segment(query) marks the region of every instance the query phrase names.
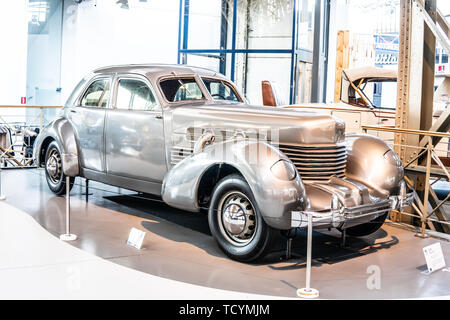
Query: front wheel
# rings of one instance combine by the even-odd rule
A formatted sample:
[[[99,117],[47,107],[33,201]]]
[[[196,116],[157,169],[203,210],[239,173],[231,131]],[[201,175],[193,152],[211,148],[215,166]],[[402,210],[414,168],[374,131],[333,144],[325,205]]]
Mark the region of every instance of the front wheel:
[[[261,215],[253,195],[249,186],[243,177],[239,175],[234,174],[226,177],[219,181],[213,191],[210,205],[208,215],[209,226],[213,236],[221,249],[231,258],[243,262],[248,262],[263,256],[270,247],[275,234],[273,229],[265,223]]]
[[[51,191],[58,195],[63,195],[66,191],[66,176],[63,172],[62,158],[60,149],[57,143],[54,141],[49,144],[46,152],[45,163],[45,171],[47,183]],[[70,190],[72,187],[74,182],[74,178],[72,176],[70,179]]]

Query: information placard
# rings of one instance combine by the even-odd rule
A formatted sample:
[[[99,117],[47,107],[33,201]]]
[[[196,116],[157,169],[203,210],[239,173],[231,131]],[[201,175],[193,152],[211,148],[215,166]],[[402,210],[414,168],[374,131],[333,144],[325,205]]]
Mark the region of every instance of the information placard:
[[[424,247],[423,250],[425,258],[427,264],[428,272],[426,273],[431,273],[437,270],[441,269],[445,267],[445,261],[443,253],[441,246],[439,242],[438,242],[431,245]]]
[[[127,244],[137,249],[141,249],[142,244],[146,233],[140,230],[133,227],[130,231],[128,241],[127,239]]]

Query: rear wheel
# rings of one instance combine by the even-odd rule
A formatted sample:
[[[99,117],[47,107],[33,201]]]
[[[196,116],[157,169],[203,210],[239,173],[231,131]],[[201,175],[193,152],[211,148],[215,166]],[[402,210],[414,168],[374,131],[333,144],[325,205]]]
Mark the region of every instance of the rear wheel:
[[[366,223],[352,227],[346,229],[346,234],[350,236],[359,237],[365,236],[373,233],[377,231],[384,223],[388,213],[382,215],[367,223]]]
[[[63,168],[61,152],[59,147],[57,143],[54,141],[49,144],[46,152],[45,163],[45,170],[47,183],[51,191],[58,195],[63,195],[66,191],[66,176],[63,172]],[[72,188],[75,178],[71,176],[70,181],[70,189]]]
[[[248,262],[263,256],[270,247],[275,234],[273,229],[264,222],[250,188],[244,178],[239,175],[234,174],[226,177],[219,181],[213,191],[208,216],[209,225],[212,233],[216,241],[222,250],[232,259],[244,262]]]

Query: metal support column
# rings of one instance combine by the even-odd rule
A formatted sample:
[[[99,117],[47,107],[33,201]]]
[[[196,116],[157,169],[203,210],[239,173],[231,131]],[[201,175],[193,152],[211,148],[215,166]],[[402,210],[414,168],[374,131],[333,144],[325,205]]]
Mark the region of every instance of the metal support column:
[[[235,69],[236,49],[236,38],[237,18],[237,0],[233,0],[233,10],[232,29],[232,33],[231,54],[231,69],[230,78],[233,83],[235,79]]]
[[[433,110],[435,43],[435,36],[428,26],[425,24],[423,11],[417,0],[401,0],[400,5],[400,16],[399,55],[398,69],[397,96],[396,127],[406,129],[429,130],[431,125]],[[394,143],[397,152],[403,161],[407,162],[417,155],[417,149],[409,148],[405,146],[419,146],[419,136],[408,136],[404,134],[396,134]],[[436,0],[425,0],[425,6],[427,13],[433,16],[436,21]]]
[[[329,0],[316,0],[315,4],[314,23],[314,38],[313,59],[312,74],[311,97],[311,102],[316,103],[323,102],[325,101],[326,83],[326,66],[328,47],[327,43],[328,36],[329,14]]]
[[[186,50],[188,46],[188,36],[189,16],[189,12],[190,0],[180,0],[179,19],[180,19],[179,23],[178,46],[178,53],[177,64],[187,64],[187,54],[181,50]]]
[[[293,11],[292,30],[291,63],[290,80],[290,84],[289,103],[291,104],[295,102],[296,84],[297,61],[297,48],[298,44],[297,39],[298,18],[297,11],[297,0],[293,0]]]
[[[401,0],[400,5],[400,23],[398,72],[397,91],[396,128],[409,129],[420,129],[421,102],[422,78],[424,26],[423,21],[420,16],[419,8],[414,4],[414,0]],[[405,134],[395,134],[395,138],[394,142],[396,150],[403,162],[407,162],[415,156],[416,150],[409,149],[404,145],[418,146],[419,142],[419,137]]]
[[[420,126],[419,130],[428,130],[432,127],[433,113],[433,99],[435,90],[434,89],[435,67],[436,43],[436,38],[427,24],[424,24],[424,34],[423,57],[422,80],[422,97]],[[435,24],[436,21],[436,0],[431,1],[427,0],[425,6],[426,11],[427,11]]]
[[[220,45],[220,49],[223,50],[227,48],[228,23],[228,19],[229,8],[228,1],[226,0],[222,0],[221,9],[221,26]],[[224,53],[220,53],[219,73],[226,74],[226,54]]]

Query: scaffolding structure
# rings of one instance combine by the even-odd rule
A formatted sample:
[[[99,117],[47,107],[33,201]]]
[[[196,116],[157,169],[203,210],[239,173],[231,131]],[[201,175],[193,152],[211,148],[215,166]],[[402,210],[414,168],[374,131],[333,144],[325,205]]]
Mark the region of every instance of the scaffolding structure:
[[[221,11],[220,48],[188,48],[189,30],[190,8],[191,0],[180,0],[178,42],[178,53],[177,64],[186,64],[188,55],[199,55],[210,58],[215,58],[220,59],[219,68],[217,71],[223,74],[227,74],[227,55],[229,55],[230,71],[229,77],[233,83],[236,79],[236,72],[235,67],[237,54],[285,54],[290,56],[290,76],[289,103],[296,103],[299,79],[298,70],[298,65],[301,61],[312,65],[311,102],[321,102],[325,99],[327,42],[322,39],[328,39],[329,1],[315,0],[314,17],[314,46],[313,50],[300,47],[297,40],[299,32],[300,22],[300,16],[298,10],[300,0],[291,0],[293,8],[291,19],[292,19],[291,44],[290,48],[274,49],[261,48],[251,49],[238,47],[237,43],[238,3],[239,0],[222,0]],[[232,20],[227,18],[231,11]],[[226,44],[231,38],[231,45]]]
[[[54,110],[62,107],[59,106],[25,105],[0,105],[0,110],[9,109],[13,110],[22,109],[38,109],[39,111],[36,116],[27,117],[20,121],[12,121],[8,118],[14,118],[23,117],[23,115],[19,116],[12,114],[0,114],[0,168],[35,168],[32,156],[33,144],[35,138],[47,123],[51,120],[46,117],[46,110]]]
[[[391,214],[391,219],[395,221],[401,221],[400,215],[415,218],[420,220],[420,232],[417,234],[422,237],[426,237],[425,231],[427,227],[431,230],[450,234],[450,223],[446,209],[446,203],[450,198],[450,193],[440,200],[433,189],[433,185],[437,182],[442,180],[450,182],[450,177],[449,168],[443,164],[438,155],[436,146],[439,142],[439,138],[450,138],[450,132],[441,132],[417,130],[370,126],[363,126],[364,131],[381,131],[407,135],[422,136],[426,142],[423,146],[395,145],[393,146],[408,149],[414,149],[416,156],[404,164],[405,174],[405,179],[409,188],[414,194],[414,202],[412,205],[413,212],[401,211],[394,210]],[[423,186],[419,186],[421,182],[421,177],[423,177]]]

